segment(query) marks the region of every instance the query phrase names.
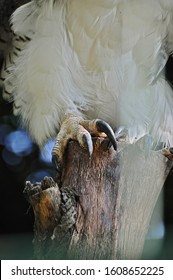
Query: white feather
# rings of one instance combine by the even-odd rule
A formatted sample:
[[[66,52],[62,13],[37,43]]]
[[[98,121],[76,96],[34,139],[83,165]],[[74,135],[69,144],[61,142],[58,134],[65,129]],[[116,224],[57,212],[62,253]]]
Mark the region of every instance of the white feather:
[[[13,97],[16,105],[21,107],[19,113],[27,126],[34,140],[41,146],[47,138],[55,136],[64,112],[69,109],[78,114],[84,113],[89,118],[99,117],[107,121],[114,127],[123,126],[127,128],[130,141],[133,142],[146,135],[151,135],[154,142],[160,141],[173,146],[173,95],[172,90],[164,78],[164,68],[168,58],[173,49],[173,2],[169,0],[127,0],[86,0],[46,1],[42,0],[37,7],[34,1],[22,7],[15,12],[12,19],[15,34],[26,34],[32,30],[32,40],[28,43],[15,63],[12,75],[15,80]]]

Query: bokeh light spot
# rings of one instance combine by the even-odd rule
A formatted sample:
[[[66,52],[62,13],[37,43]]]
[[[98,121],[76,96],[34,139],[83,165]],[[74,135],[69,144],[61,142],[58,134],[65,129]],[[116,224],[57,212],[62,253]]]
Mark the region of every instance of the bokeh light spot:
[[[162,222],[159,223],[152,228],[149,233],[147,237],[148,240],[153,239],[160,239],[164,237],[165,231],[164,223]]]
[[[52,161],[52,157],[51,153],[54,145],[55,144],[55,140],[49,140],[46,145],[45,145],[43,149],[40,153],[40,160],[46,163],[51,163]]]
[[[24,130],[16,130],[18,131],[14,131],[8,134],[5,139],[5,145],[6,149],[15,154],[21,156],[25,156],[31,153],[33,149],[33,145],[31,140],[27,134]]]
[[[51,170],[43,169],[39,170],[36,170],[38,171],[32,173],[27,176],[26,181],[30,181],[33,184],[37,182],[38,182],[42,181],[45,176],[52,177],[52,175],[53,175]]]

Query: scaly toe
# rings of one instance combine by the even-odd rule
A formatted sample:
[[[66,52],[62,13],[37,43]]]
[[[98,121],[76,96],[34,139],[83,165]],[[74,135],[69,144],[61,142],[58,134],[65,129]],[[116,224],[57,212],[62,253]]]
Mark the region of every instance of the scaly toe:
[[[66,147],[67,147],[68,143],[70,140],[74,140],[78,142],[80,146],[88,151],[89,156],[91,156],[93,152],[93,144],[91,135],[95,136],[104,137],[105,139],[106,135],[116,151],[117,145],[114,133],[112,129],[106,122],[99,119],[91,120],[84,120],[83,118],[70,115],[66,115],[62,123],[61,128],[57,136],[55,145],[52,151],[52,161],[55,168],[61,177],[61,175],[63,167],[63,159]]]

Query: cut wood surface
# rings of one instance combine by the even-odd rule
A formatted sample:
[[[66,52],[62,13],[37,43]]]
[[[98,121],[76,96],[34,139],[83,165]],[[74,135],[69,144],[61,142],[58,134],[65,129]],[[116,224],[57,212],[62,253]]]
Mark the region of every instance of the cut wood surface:
[[[93,154],[90,158],[86,150],[82,149],[76,142],[70,142],[65,156],[64,165],[61,181],[50,178],[46,178],[40,183],[33,185],[29,182],[26,183],[25,193],[33,208],[35,219],[34,231],[35,235],[34,240],[34,246],[35,258],[44,259],[140,259],[142,252],[144,243],[152,213],[156,202],[167,175],[171,167],[171,163],[162,155],[161,150],[157,151],[150,151],[148,155],[143,149],[140,142],[135,144],[118,143],[118,149],[116,152],[113,148],[107,149],[107,141],[100,138],[94,138],[94,150]]]

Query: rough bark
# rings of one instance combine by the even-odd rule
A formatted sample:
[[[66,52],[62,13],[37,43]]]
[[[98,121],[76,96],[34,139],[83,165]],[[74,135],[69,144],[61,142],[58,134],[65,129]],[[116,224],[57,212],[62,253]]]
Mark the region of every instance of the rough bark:
[[[33,208],[35,216],[35,224],[34,229],[35,233],[34,244],[35,258],[42,259],[54,258],[57,259],[136,259],[140,258],[142,251],[151,216],[157,199],[171,166],[160,151],[151,151],[148,155],[143,149],[140,143],[132,145],[123,143],[118,143],[118,151],[114,151],[114,148],[107,149],[106,141],[100,138],[94,139],[94,151],[91,159],[85,150],[80,148],[76,142],[70,142],[66,154],[61,181],[50,178],[46,178],[40,183],[34,186],[28,181],[26,185],[25,192]]]

